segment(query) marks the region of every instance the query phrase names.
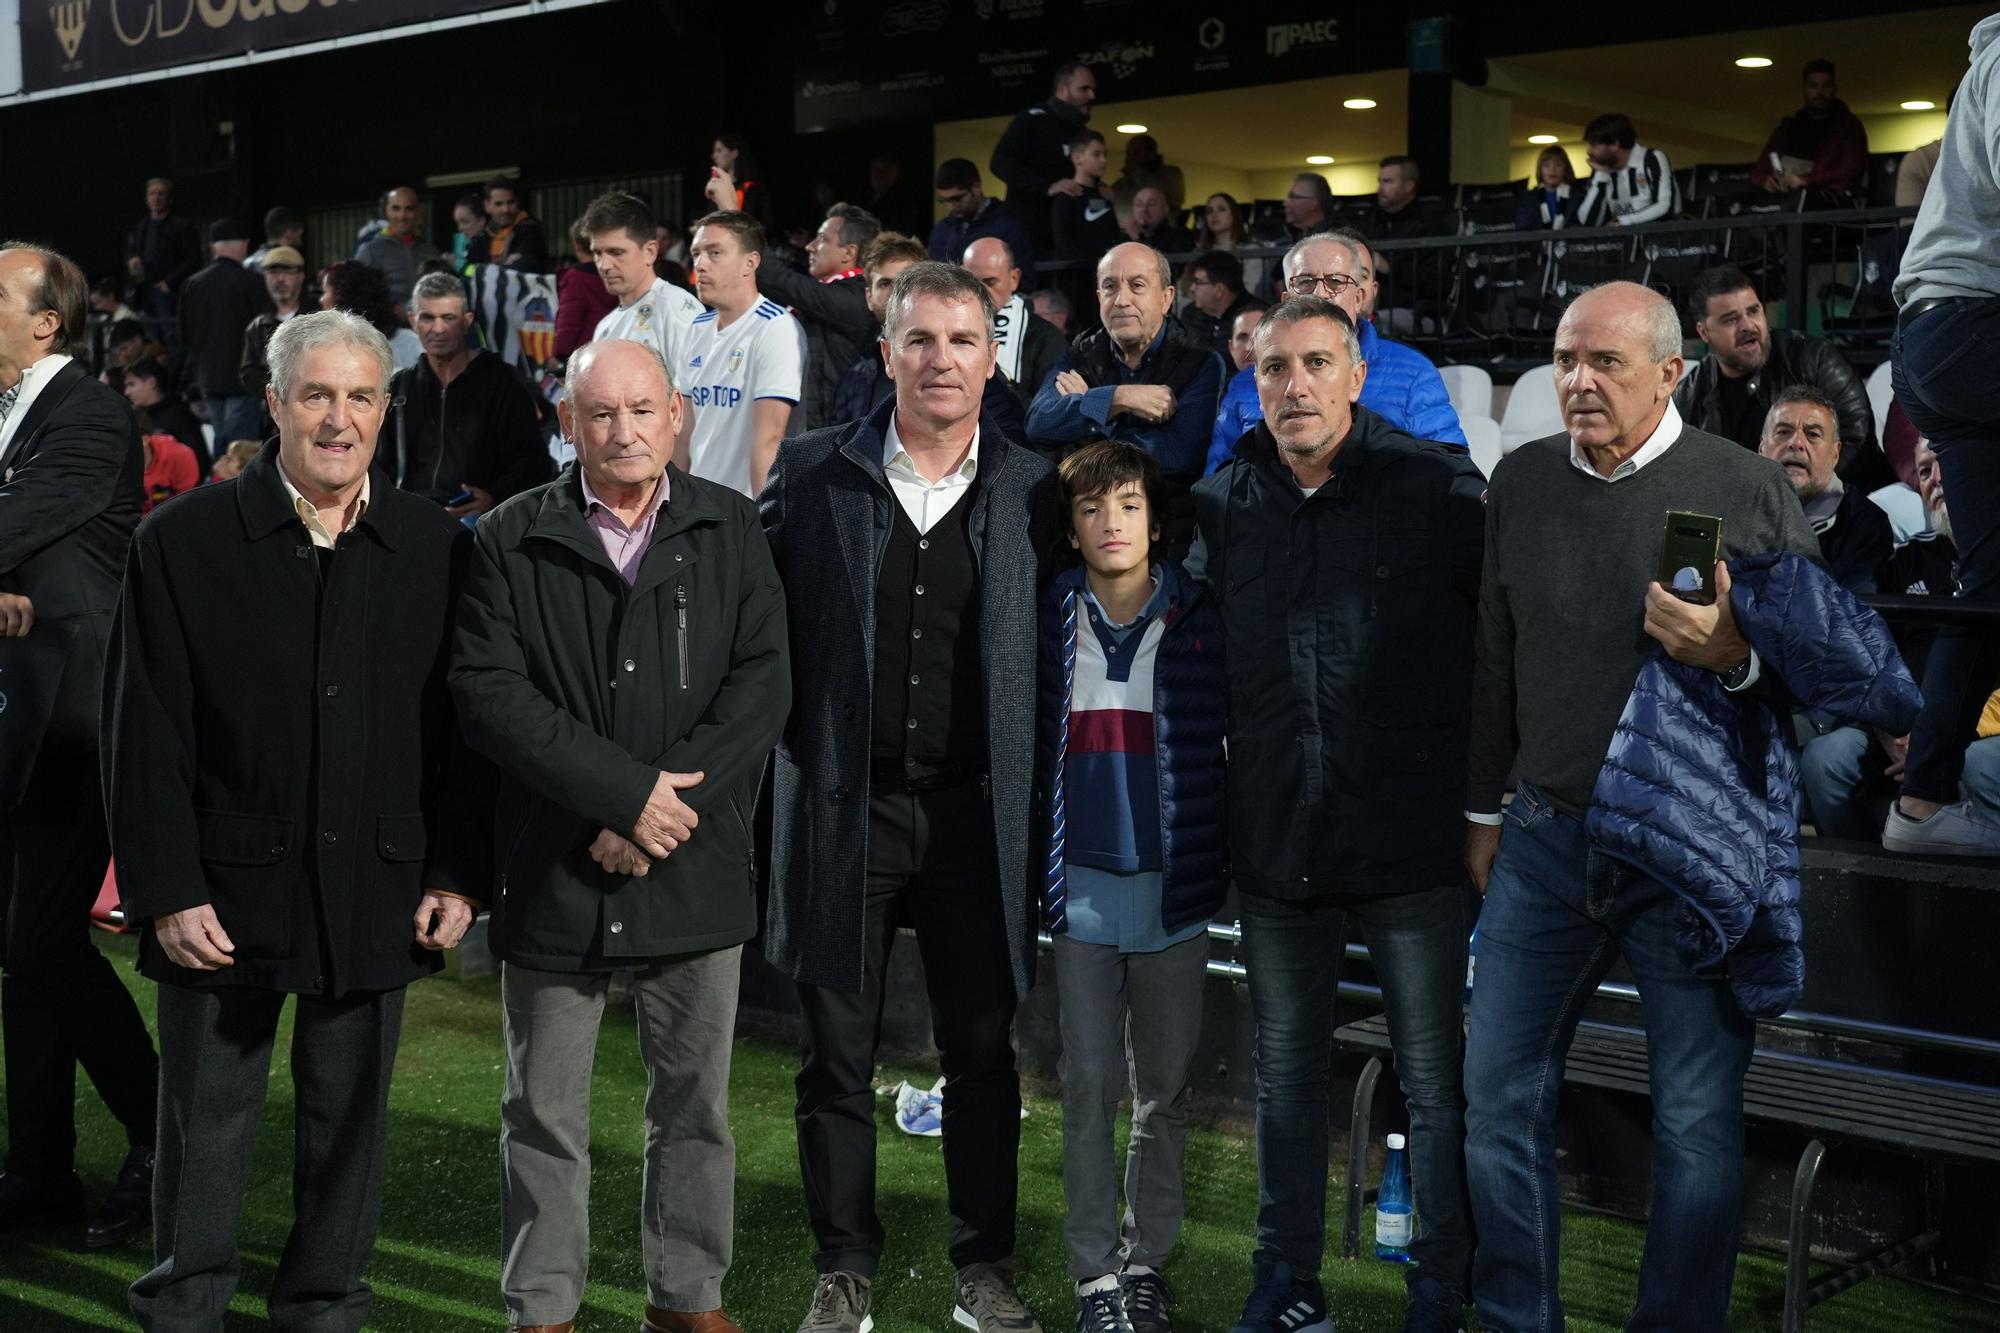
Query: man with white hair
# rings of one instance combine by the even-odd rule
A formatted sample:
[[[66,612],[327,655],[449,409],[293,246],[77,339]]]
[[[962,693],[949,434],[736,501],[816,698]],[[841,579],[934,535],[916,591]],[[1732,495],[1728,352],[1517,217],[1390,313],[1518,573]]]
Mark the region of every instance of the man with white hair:
[[[1465,1070],[1468,1176],[1478,1243],[1472,1284],[1485,1327],[1512,1331],[1562,1326],[1554,1118],[1579,995],[1587,998],[1619,956],[1629,962],[1644,1006],[1655,1103],[1654,1191],[1632,1329],[1720,1329],[1734,1274],[1743,1146],[1742,1087],[1755,1032],[1720,972],[1697,976],[1676,954],[1677,892],[1644,872],[1593,853],[1583,822],[1615,728],[1655,640],[1678,662],[1716,672],[1729,690],[1753,689],[1761,666],[1732,617],[1726,564],[1715,565],[1713,605],[1681,601],[1655,581],[1664,513],[1683,510],[1721,518],[1723,560],[1778,550],[1818,557],[1817,542],[1779,465],[1683,423],[1671,397],[1683,369],[1678,315],[1662,295],[1623,281],[1589,290],[1572,303],[1556,329],[1553,375],[1566,432],[1521,446],[1498,464],[1490,483],[1472,705],[1465,861],[1484,898]],[[1517,794],[1503,812],[1502,792],[1517,768]]]
[[[456,729],[443,676],[470,533],[431,504],[369,479],[392,364],[386,340],[366,321],[343,311],[298,315],[272,337],[267,402],[279,433],[233,482],[198,488],[155,512],[134,539],[107,659],[105,784],[118,882],[128,919],[141,927],[139,971],[159,984],[160,1134],[154,1204],[156,1266],[132,1284],[129,1303],[146,1330],[218,1329],[242,1268],[235,1241],[282,1010],[295,995],[291,1061],[298,1128],[293,1187],[297,1213],[267,1296],[276,1327],[360,1330],[373,1300],[363,1276],[379,1222],[390,1084],[407,983],[439,969],[439,951],[457,944],[485,892],[481,816],[453,754]]]
[[[785,600],[753,502],[726,486],[689,475],[670,462],[685,406],[652,344],[613,339],[587,345],[571,356],[560,417],[577,458],[556,480],[513,497],[480,521],[450,677],[467,740],[499,768],[498,885],[489,938],[500,960],[508,1070],[502,1103],[503,1293],[513,1329],[569,1333],[582,1300],[589,1261],[590,1083],[598,1032],[614,972],[633,972],[641,1055],[648,1069],[642,1224],[647,1333],[739,1333],[721,1307],[721,1284],[731,1262],[735,1159],[726,1106],[742,944],[758,932],[749,822],[764,764],[791,707]]]

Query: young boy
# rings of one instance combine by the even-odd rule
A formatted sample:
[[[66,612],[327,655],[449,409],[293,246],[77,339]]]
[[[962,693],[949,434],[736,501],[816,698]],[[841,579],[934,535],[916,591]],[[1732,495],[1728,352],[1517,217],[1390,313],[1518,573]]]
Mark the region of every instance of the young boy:
[[[1103,181],[1109,163],[1104,136],[1097,131],[1085,127],[1072,136],[1070,151],[1075,180],[1082,188],[1080,195],[1056,194],[1051,201],[1051,223],[1057,259],[1095,264],[1109,248],[1127,239],[1119,225],[1111,189]]]
[[[1151,558],[1162,501],[1158,463],[1134,443],[1104,440],[1077,451],[1059,469],[1070,537],[1083,565],[1054,577],[1042,595],[1039,622],[1039,833],[1047,849],[1044,907],[1054,949],[1061,1015],[1066,1241],[1081,1333],[1170,1333],[1170,1292],[1160,1274],[1182,1224],[1187,1085],[1201,1022],[1210,919],[1223,903],[1227,873],[1224,815],[1224,670],[1219,616],[1198,585],[1176,562]],[[1128,1082],[1134,1091],[1133,1121],[1125,1168],[1126,1212],[1120,1225],[1113,1125]]]

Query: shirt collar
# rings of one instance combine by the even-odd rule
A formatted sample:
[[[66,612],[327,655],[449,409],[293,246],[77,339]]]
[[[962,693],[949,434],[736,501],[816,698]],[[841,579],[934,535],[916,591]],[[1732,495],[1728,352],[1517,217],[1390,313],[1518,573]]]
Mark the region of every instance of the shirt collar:
[[[1673,401],[1669,398],[1664,414],[1653,432],[1636,452],[1618,465],[1608,477],[1598,472],[1572,438],[1570,452],[1571,465],[1589,476],[1603,482],[1611,483],[1626,479],[1667,451],[1679,437],[1683,429],[1682,419]]]
[[[1081,581],[1081,590],[1084,598],[1102,620],[1102,624],[1114,633],[1124,633],[1149,623],[1156,616],[1164,612],[1171,595],[1157,563],[1150,570],[1153,588],[1148,600],[1133,620],[1122,625],[1112,622],[1091,589],[1087,573]]]
[[[885,471],[894,471],[922,480],[922,474],[917,471],[914,461],[903,447],[895,423],[895,414],[892,409],[889,416],[884,445],[883,460]],[[977,474],[980,439],[980,429],[976,424],[972,440],[965,458],[956,470],[939,481],[949,480],[953,475],[969,483]]]
[[[278,474],[294,512],[306,529],[313,545],[325,549],[333,549],[338,535],[329,531],[325,526],[316,507],[304,497],[288,476],[281,455],[276,460]],[[373,472],[364,473],[360,496],[354,509],[353,518],[342,532],[351,530],[365,514],[370,504]]]
[[[667,503],[670,493],[670,475],[663,470],[652,496],[642,511],[639,522],[643,523],[647,517],[657,514]],[[592,510],[602,509],[616,517],[614,510],[600,497],[591,484],[588,474],[579,463],[578,471],[587,516]]]

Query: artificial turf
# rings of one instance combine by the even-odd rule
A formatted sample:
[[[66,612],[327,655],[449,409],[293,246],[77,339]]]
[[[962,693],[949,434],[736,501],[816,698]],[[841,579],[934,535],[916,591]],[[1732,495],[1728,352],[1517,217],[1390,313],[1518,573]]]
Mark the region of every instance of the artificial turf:
[[[497,978],[429,980],[412,987],[396,1075],[383,1223],[369,1276],[376,1298],[368,1327],[390,1333],[469,1333],[506,1326],[499,1294],[497,1110],[502,1081]],[[737,1043],[731,1098],[738,1152],[735,1265],[724,1288],[727,1307],[748,1333],[791,1333],[809,1300],[814,1276],[796,1166],[789,1047],[749,1038]],[[644,1081],[630,1012],[611,1012],[605,1022],[593,1092],[595,1134],[591,1273],[578,1331],[630,1333],[638,1325],[644,1294],[638,1227]],[[1221,1331],[1231,1327],[1245,1294],[1256,1198],[1253,1147],[1242,1138],[1196,1129],[1188,1146],[1188,1222],[1168,1276],[1179,1298],[1177,1328]],[[897,1133],[882,1101],[878,1196],[890,1239],[875,1293],[879,1333],[950,1329],[951,1287],[939,1142]],[[99,1253],[0,1233],[0,1333],[132,1328],[123,1290],[150,1262],[147,1237]],[[1022,1137],[1020,1223],[1024,1291],[1050,1333],[1074,1326],[1063,1266],[1059,1111],[1048,1095],[1031,1095]],[[263,1296],[289,1226],[291,1107],[285,1036],[281,1034],[252,1187],[242,1218],[243,1279],[226,1330],[265,1328]],[[1564,1221],[1563,1290],[1572,1330],[1618,1329],[1632,1297],[1642,1229],[1628,1222],[1572,1213]],[[2000,1326],[1995,1307],[1893,1280],[1877,1280],[1837,1299],[1811,1316],[1814,1333],[1970,1333]],[[1400,1329],[1402,1269],[1370,1258],[1351,1265],[1330,1259],[1325,1276],[1343,1333]],[[86,1083],[79,1094],[80,1168],[93,1201],[107,1188],[124,1152],[123,1138]],[[1776,1329],[1783,1265],[1767,1255],[1745,1255],[1739,1265],[1731,1330]],[[101,940],[152,1019],[153,987],[133,974],[130,938]],[[890,1063],[878,1083],[935,1076],[919,1065]]]

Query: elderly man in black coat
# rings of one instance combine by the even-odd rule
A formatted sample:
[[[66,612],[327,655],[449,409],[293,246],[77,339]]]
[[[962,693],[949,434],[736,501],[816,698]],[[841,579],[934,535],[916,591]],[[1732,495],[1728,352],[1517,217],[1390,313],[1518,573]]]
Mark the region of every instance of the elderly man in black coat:
[[[561,421],[578,459],[554,481],[514,497],[481,520],[451,676],[469,742],[501,768],[498,883],[491,940],[500,958],[508,1069],[502,1116],[504,1296],[514,1328],[567,1331],[582,1301],[589,1256],[589,1087],[598,1031],[613,971],[631,970],[648,1084],[643,1239],[649,1333],[736,1333],[719,1300],[732,1252],[734,1161],[727,1096],[742,943],[757,933],[750,832],[757,787],[791,700],[784,596],[751,500],[669,464],[685,407],[652,345],[616,339],[589,344],[570,358]]]
[[[964,268],[925,260],[900,275],[887,305],[883,341],[896,395],[863,420],[785,441],[760,502],[794,627],[794,709],[775,761],[772,883],[765,938],[766,956],[798,982],[805,1031],[796,1116],[819,1283],[802,1330],[855,1333],[868,1318],[884,1231],[875,1208],[873,1070],[886,961],[898,924],[913,925],[923,955],[944,1078],[944,1151],[960,1324],[989,1333],[1036,1328],[1013,1283],[1020,1095],[1010,1035],[1016,1004],[1032,982],[1035,944],[1028,823],[1035,741],[1036,590],[1039,560],[1056,532],[1055,476],[1045,462],[978,415],[983,389],[994,364],[993,311],[984,286]]]
[[[90,938],[89,916],[110,854],[99,780],[99,706],[106,638],[141,498],[141,450],[132,412],[118,393],[93,379],[83,361],[86,281],[74,262],[34,246],[0,249],[0,903],[8,1152],[0,1184],[0,1226],[68,1224],[85,1219],[82,1193],[75,1171],[75,1070],[80,1063],[124,1129],[131,1147],[112,1196],[85,1229],[86,1244],[110,1244],[149,1221],[156,1126],[156,1062],[152,1042],[128,990]]]
[[[379,1221],[388,1095],[407,984],[438,969],[438,951],[458,943],[484,890],[483,841],[466,766],[452,761],[454,729],[444,668],[471,534],[429,502],[367,480],[392,368],[387,342],[358,316],[332,311],[296,316],[272,338],[267,402],[279,434],[236,480],[195,490],[153,514],[133,542],[108,658],[106,783],[117,872],[128,918],[141,923],[140,972],[159,983],[161,1137],[155,1199],[155,1267],[132,1285],[129,1301],[146,1330],[218,1329],[241,1270],[235,1242],[281,1011],[296,996],[291,1062],[296,1102],[295,1219],[268,1297],[277,1327],[358,1331],[373,1299],[362,1277]]]

